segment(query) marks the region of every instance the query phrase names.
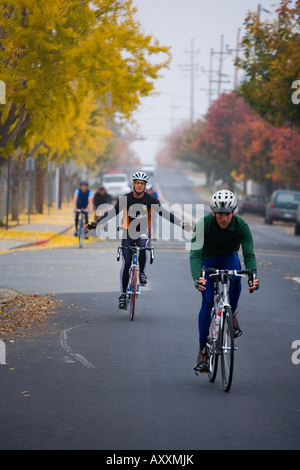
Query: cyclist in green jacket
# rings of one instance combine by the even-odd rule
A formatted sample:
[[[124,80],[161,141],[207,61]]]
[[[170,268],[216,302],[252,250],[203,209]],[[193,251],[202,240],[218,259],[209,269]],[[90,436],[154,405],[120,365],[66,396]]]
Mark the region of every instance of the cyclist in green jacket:
[[[227,190],[219,190],[212,197],[210,206],[213,211],[197,222],[194,228],[195,235],[192,240],[190,255],[190,268],[196,287],[202,294],[203,299],[201,309],[199,313],[199,332],[200,350],[197,359],[197,366],[200,371],[208,372],[206,345],[210,322],[210,317],[214,299],[214,283],[212,278],[202,279],[202,266],[223,269],[241,270],[241,265],[237,251],[242,247],[245,269],[250,270],[256,269],[256,260],[253,248],[253,240],[249,226],[242,218],[234,214],[237,204],[234,194]],[[236,338],[242,334],[236,316],[236,311],[241,291],[241,279],[233,275],[230,290],[230,301],[234,317],[234,326]],[[253,285],[249,279],[249,290],[257,290],[260,284],[256,278]],[[203,234],[203,239],[199,240],[198,234]]]

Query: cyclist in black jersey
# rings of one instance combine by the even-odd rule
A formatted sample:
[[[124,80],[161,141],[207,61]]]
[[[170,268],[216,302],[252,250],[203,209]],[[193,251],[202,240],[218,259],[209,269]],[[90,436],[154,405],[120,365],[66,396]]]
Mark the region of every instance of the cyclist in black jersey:
[[[151,221],[152,211],[165,218],[174,224],[180,226],[184,229],[191,230],[191,227],[183,222],[163,207],[158,199],[144,191],[149,178],[147,174],[139,171],[134,174],[132,178],[133,184],[133,191],[119,198],[115,206],[109,211],[104,213],[104,215],[97,220],[96,224],[102,223],[106,223],[123,211],[123,220],[122,227],[123,231],[122,242],[122,248],[123,263],[120,274],[121,282],[121,294],[119,298],[119,308],[124,309],[126,306],[126,294],[129,278],[129,273],[132,255],[129,247],[135,243],[140,247],[146,247],[149,242],[149,229],[151,225]],[[146,250],[141,250],[139,256],[140,278],[140,285],[146,285],[147,281],[147,277],[145,273],[146,259]],[[85,225],[85,232],[95,227],[95,223]]]

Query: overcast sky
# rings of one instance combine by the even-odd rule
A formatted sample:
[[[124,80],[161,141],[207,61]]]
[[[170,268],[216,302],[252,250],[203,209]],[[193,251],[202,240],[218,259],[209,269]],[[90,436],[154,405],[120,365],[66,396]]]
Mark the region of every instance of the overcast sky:
[[[139,124],[138,135],[146,140],[137,140],[131,147],[141,158],[142,163],[153,163],[158,150],[163,146],[165,136],[182,123],[190,119],[191,111],[191,99],[190,72],[185,72],[180,66],[189,65],[191,58],[190,53],[192,39],[194,43],[194,63],[199,65],[194,77],[194,120],[205,114],[208,108],[208,74],[201,70],[209,70],[210,60],[210,50],[220,51],[221,45],[221,36],[224,35],[224,51],[227,44],[232,49],[236,49],[238,29],[243,33],[243,24],[248,10],[257,11],[259,1],[253,0],[133,0],[138,10],[137,17],[145,33],[151,34],[163,44],[171,46],[172,60],[169,70],[163,70],[163,78],[156,81],[156,90],[160,92],[159,96],[145,99],[135,118]],[[229,75],[223,79],[231,82],[222,85],[222,91],[233,89],[234,71],[233,61],[234,54],[224,56],[223,73]],[[273,13],[261,12],[261,20],[267,19],[271,20],[275,18],[274,12],[280,0],[261,0],[261,8]],[[219,55],[214,55],[213,70],[219,69]],[[239,71],[239,78],[243,77]]]

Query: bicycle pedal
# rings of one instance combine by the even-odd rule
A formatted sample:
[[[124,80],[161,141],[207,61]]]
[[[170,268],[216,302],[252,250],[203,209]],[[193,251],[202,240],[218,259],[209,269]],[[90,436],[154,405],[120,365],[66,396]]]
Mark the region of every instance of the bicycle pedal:
[[[210,371],[208,370],[201,370],[200,371],[199,366],[195,366],[197,367],[194,367],[195,374],[198,375],[197,371],[198,372],[202,374],[208,373]]]

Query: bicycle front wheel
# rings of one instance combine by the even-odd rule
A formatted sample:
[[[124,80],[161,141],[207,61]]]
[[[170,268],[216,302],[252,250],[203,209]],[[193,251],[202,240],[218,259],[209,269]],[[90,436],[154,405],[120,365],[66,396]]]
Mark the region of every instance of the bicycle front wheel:
[[[228,392],[230,390],[232,382],[234,361],[234,339],[233,318],[231,310],[229,307],[225,307],[223,314],[223,326],[221,334],[222,334],[221,366],[222,372],[222,379],[224,391]]]
[[[208,355],[208,362],[209,368],[208,377],[210,382],[214,382],[216,378],[218,365],[218,356],[216,352],[216,344],[212,342],[210,346],[211,348]]]
[[[129,312],[130,310],[130,320],[133,321],[134,319],[135,310],[137,287],[137,269],[134,265],[131,275],[131,289],[129,302],[130,306]]]
[[[81,220],[79,227],[78,235],[79,243],[79,248],[82,248],[83,246],[84,229],[83,223]]]
[[[208,377],[210,382],[214,382],[216,378],[218,365],[218,357],[217,353],[216,340],[213,335],[214,327],[215,323],[215,319],[214,308],[211,315],[211,324],[210,324],[208,340],[207,344],[208,360],[208,364],[209,368]]]

